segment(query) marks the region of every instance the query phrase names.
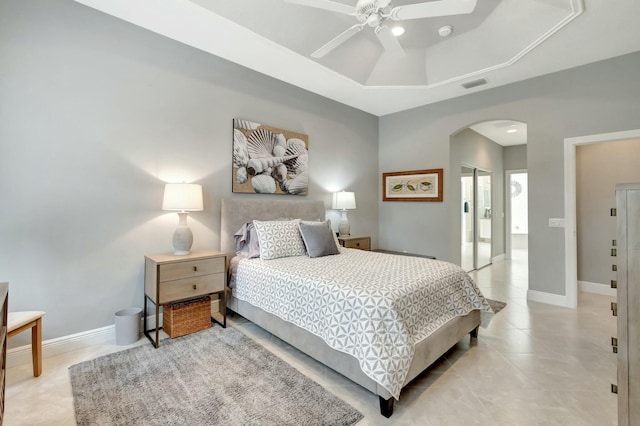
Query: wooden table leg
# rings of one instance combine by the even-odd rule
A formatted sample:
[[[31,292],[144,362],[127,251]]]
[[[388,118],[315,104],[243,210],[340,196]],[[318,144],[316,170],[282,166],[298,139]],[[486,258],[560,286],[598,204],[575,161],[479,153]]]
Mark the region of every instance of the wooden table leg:
[[[35,377],[39,377],[42,372],[42,319],[38,318],[35,322],[35,324],[32,328],[32,351],[33,373]]]

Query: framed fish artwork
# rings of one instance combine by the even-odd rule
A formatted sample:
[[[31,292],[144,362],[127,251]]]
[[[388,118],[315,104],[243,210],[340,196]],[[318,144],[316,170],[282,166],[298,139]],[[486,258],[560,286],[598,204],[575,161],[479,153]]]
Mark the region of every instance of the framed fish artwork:
[[[309,178],[308,161],[308,136],[303,134],[241,119],[233,119],[233,156],[232,179],[232,192],[241,193],[307,195]]]
[[[383,173],[382,179],[383,201],[426,201],[443,202],[443,169],[433,169],[431,170],[420,170],[396,172]]]

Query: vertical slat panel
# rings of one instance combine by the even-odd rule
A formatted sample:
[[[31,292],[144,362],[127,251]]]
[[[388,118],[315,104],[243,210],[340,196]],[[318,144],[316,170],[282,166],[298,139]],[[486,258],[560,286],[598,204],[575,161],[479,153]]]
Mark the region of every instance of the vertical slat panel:
[[[617,375],[618,381],[617,385],[618,405],[618,422],[619,426],[629,426],[628,397],[628,345],[627,312],[626,306],[627,296],[627,219],[626,210],[627,202],[625,190],[618,190],[616,193],[617,217],[617,240],[620,253],[616,260],[617,264],[617,279],[618,283],[617,294],[617,301],[618,305],[621,309],[617,316],[618,346],[618,370]]]
[[[628,343],[628,395],[629,425],[640,425],[640,190],[627,190],[627,251],[626,255],[627,265],[627,302],[626,307]]]
[[[618,184],[616,189],[617,217],[618,221],[617,242],[618,251],[617,256],[618,274],[617,278],[618,334],[618,424],[624,426],[640,425],[640,361],[640,293],[640,184]]]

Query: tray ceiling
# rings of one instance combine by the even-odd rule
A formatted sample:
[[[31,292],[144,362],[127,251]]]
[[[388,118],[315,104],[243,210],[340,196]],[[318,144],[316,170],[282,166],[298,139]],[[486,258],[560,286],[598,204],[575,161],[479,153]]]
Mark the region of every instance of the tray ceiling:
[[[310,58],[312,52],[357,22],[355,17],[275,0],[75,0],[101,11],[294,85],[379,116],[431,103],[640,50],[640,27],[636,22],[640,12],[640,1],[636,0],[530,0],[479,0],[473,14],[400,21],[406,32],[397,38],[407,54],[400,58],[386,54],[371,28],[367,27],[322,58]],[[441,37],[437,31],[448,24],[453,28],[450,37]],[[392,6],[420,3],[418,0],[393,0]],[[462,85],[483,79],[488,83],[468,89]],[[332,0],[354,7],[356,0]]]

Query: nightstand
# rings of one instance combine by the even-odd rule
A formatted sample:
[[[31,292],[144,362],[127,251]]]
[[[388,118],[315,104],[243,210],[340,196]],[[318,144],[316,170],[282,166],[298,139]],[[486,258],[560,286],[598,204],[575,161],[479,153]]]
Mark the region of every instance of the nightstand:
[[[225,295],[226,279],[226,255],[222,252],[210,250],[194,251],[187,255],[157,254],[145,256],[145,293],[143,314],[144,318],[144,333],[156,348],[159,346],[159,307],[169,303],[214,294],[219,294],[221,300],[219,318],[213,317],[211,318],[226,328],[226,299]],[[155,304],[155,329],[147,330],[147,300]],[[151,337],[150,332],[155,332],[155,340]]]
[[[341,245],[346,248],[352,248],[364,250],[370,250],[370,236],[339,236],[338,240]]]

